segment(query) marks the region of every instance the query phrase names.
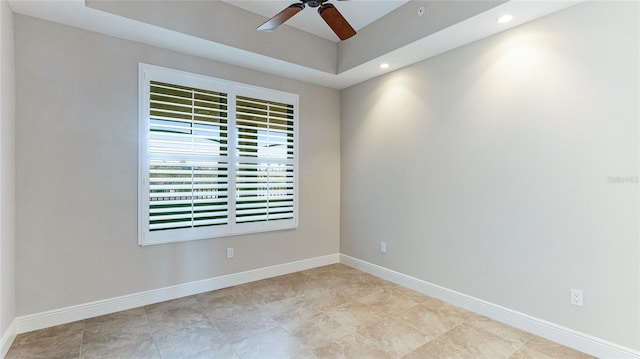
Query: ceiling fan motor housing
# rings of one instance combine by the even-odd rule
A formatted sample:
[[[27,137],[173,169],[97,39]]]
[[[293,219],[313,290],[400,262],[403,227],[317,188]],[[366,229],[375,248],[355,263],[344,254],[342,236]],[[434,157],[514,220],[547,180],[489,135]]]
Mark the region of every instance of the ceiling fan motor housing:
[[[301,1],[310,7],[314,8],[319,6],[324,2],[327,0],[303,0]]]

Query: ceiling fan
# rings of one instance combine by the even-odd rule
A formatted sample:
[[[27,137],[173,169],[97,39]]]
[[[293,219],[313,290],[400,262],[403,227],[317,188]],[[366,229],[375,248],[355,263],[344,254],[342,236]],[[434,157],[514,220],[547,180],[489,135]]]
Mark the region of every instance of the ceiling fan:
[[[318,7],[318,12],[323,19],[341,40],[345,40],[355,35],[356,32],[334,5],[325,0],[300,0],[300,2],[292,4],[258,27],[257,30],[267,32],[272,31],[308,6],[314,8]]]

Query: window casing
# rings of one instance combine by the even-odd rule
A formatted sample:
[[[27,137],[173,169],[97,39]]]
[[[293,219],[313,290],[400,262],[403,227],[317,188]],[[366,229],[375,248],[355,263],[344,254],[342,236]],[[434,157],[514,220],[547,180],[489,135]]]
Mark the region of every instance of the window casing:
[[[298,95],[291,94],[144,64],[139,65],[139,245],[147,245],[294,228],[297,228],[297,159]]]

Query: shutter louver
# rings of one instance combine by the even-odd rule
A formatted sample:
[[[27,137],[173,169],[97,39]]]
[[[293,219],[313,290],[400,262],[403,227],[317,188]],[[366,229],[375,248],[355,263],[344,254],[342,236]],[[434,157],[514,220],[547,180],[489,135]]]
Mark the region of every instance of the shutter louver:
[[[228,224],[228,153],[227,94],[152,81],[150,85],[149,141],[149,228],[152,232],[159,230],[192,228],[203,226]]]
[[[260,222],[294,218],[294,182],[294,109],[293,105],[238,96],[236,102],[237,157],[235,178],[236,184],[236,223]]]

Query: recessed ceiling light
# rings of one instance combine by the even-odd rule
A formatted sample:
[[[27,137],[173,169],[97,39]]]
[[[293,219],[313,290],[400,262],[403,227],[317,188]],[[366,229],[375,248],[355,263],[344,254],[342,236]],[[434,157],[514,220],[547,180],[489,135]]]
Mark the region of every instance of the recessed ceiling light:
[[[497,21],[499,23],[506,23],[512,20],[514,18],[511,15],[507,14],[505,14],[498,18]]]
[[[381,65],[380,63],[380,67],[381,69],[385,69],[389,68],[389,64],[387,63],[382,63]]]

